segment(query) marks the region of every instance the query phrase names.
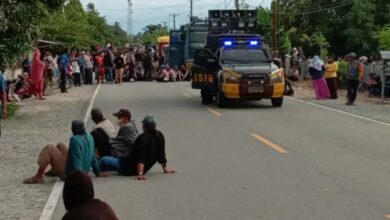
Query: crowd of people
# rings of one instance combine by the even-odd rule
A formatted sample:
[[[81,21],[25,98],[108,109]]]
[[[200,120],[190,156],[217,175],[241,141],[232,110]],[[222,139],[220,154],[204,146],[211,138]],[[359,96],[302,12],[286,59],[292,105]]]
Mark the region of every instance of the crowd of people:
[[[116,172],[120,175],[127,176],[135,176],[136,180],[143,181],[147,180],[145,174],[158,162],[161,166],[163,173],[168,174],[176,173],[175,171],[168,169],[165,148],[165,138],[161,131],[157,130],[157,124],[154,116],[147,116],[142,120],[143,132],[140,134],[132,117],[130,111],[126,109],[122,109],[113,114],[117,119],[117,123],[119,127],[118,134],[113,123],[106,119],[100,109],[96,108],[91,111],[91,117],[96,125],[90,133],[87,132],[85,127],[84,122],[76,120],[72,122],[71,128],[73,136],[70,139],[68,148],[64,143],[58,143],[57,145],[49,144],[43,147],[38,157],[38,168],[35,175],[24,180],[23,183],[28,184],[41,184],[45,182],[45,177],[58,177],[65,181],[64,190],[64,201],[67,212],[63,219],[102,219],[93,217],[97,216],[107,216],[103,219],[117,219],[111,208],[105,203],[99,200],[94,199],[93,186],[88,174],[92,169],[96,177],[108,177],[110,172]],[[50,170],[47,170],[50,165]]]
[[[279,58],[278,52],[273,52],[274,62],[285,69],[285,95],[293,95],[294,93],[292,86],[293,81],[308,80],[312,81],[314,93],[317,100],[332,99],[338,99],[338,92],[340,79],[339,72],[339,63],[345,61],[347,65],[346,73],[344,77],[346,90],[347,90],[347,100],[346,105],[354,105],[359,91],[362,92],[367,90],[369,94],[369,97],[376,96],[380,96],[382,83],[381,80],[382,80],[381,76],[374,72],[373,68],[374,64],[370,65],[371,69],[367,68],[370,62],[368,58],[364,56],[358,59],[356,54],[352,52],[348,54],[343,58],[339,57],[337,59],[333,56],[328,56],[324,61],[317,55],[311,58],[304,55],[302,48],[293,48],[292,56],[286,55],[283,60]],[[377,62],[375,64],[381,64],[381,62]]]
[[[18,75],[16,79],[12,80],[10,79],[6,80],[6,95],[9,101],[17,100],[17,101],[34,96],[39,100],[45,100],[46,92],[48,86],[52,86],[58,82],[61,93],[66,93],[68,80],[70,78],[74,86],[90,85],[94,84],[95,79],[97,84],[106,83],[115,83],[120,85],[124,82],[145,81],[151,81],[155,80],[161,82],[191,80],[190,72],[185,67],[185,65],[172,67],[168,65],[165,52],[161,51],[157,51],[152,47],[146,48],[143,46],[121,49],[110,46],[106,48],[94,47],[93,50],[87,51],[74,49],[74,50],[67,49],[55,55],[49,50],[44,51],[43,56],[40,49],[34,49],[32,59],[25,58],[21,64],[22,70],[22,74]]]

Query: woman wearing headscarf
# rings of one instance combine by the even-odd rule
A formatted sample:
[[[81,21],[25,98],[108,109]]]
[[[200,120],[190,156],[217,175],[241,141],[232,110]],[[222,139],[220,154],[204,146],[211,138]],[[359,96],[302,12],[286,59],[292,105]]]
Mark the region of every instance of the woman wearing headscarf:
[[[63,192],[63,197],[64,205],[67,211],[67,212],[62,219],[65,220],[79,220],[83,219],[88,220],[88,219],[99,220],[118,220],[118,218],[115,214],[111,207],[106,203],[98,199],[94,199],[94,189],[92,181],[90,177],[85,173],[81,171],[76,171],[69,175],[65,182]]]
[[[29,82],[30,80],[30,86],[32,94],[33,94],[40,100],[44,100],[43,96],[44,84],[44,74],[45,66],[44,62],[40,60],[41,53],[40,52],[37,48],[34,52],[33,59],[31,65],[31,72]]]
[[[314,56],[314,57],[309,67],[309,72],[311,76],[316,97],[317,100],[324,99],[326,99],[330,97],[330,93],[326,82],[323,75],[325,71],[325,67],[323,61],[318,57],[320,56]]]
[[[333,99],[337,99],[338,97],[337,91],[338,89],[338,84],[337,75],[338,67],[338,63],[334,61],[334,57],[330,56],[326,65],[325,66],[326,71],[325,72],[325,77],[330,93],[330,98]]]

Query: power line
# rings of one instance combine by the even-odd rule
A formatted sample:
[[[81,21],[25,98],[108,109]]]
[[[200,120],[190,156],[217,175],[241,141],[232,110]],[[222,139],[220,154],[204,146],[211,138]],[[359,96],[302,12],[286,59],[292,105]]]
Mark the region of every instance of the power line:
[[[180,13],[172,13],[174,14],[169,14],[169,17],[170,15],[173,19],[173,22],[174,30],[176,30],[176,17],[180,15]]]
[[[297,12],[291,13],[279,13],[277,14],[286,15],[300,15],[313,14],[321,12],[330,10],[335,9],[349,5],[354,3],[354,1],[352,0],[348,0],[350,1],[341,2],[337,2],[339,3],[335,4],[332,6],[309,11],[309,10]]]

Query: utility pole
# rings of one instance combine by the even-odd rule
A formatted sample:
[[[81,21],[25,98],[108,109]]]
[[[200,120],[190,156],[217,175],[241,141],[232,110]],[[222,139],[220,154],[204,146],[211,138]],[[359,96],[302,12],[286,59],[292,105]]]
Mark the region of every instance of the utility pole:
[[[173,22],[174,30],[176,30],[176,17],[180,15],[180,13],[172,13],[174,14],[170,14],[168,15],[173,17]]]
[[[239,0],[235,0],[235,6],[236,10],[240,10],[240,4]]]
[[[273,46],[273,50],[276,50],[277,49],[276,36],[276,4],[275,0],[273,0],[271,4],[272,16],[272,38]]]
[[[192,23],[193,17],[193,1],[195,0],[190,0],[190,23]]]
[[[169,22],[168,21],[166,21],[162,22],[162,23],[165,29],[166,27],[167,29]]]

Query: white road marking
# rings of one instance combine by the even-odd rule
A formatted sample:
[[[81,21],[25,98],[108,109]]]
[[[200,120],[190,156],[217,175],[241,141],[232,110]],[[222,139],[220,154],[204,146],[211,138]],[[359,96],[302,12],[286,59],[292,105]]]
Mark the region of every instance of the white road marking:
[[[58,202],[61,195],[64,183],[65,182],[57,180],[54,185],[48,199],[40,216],[39,220],[51,220],[53,214]],[[101,87],[100,83],[95,90],[86,112],[83,120],[85,124],[86,127],[88,122],[90,115],[90,113],[92,109],[98,93]]]
[[[390,127],[390,124],[388,123],[373,119],[355,114],[346,112],[341,110],[336,109],[318,104],[309,101],[305,101],[297,98],[291,97],[286,97],[292,100],[314,106],[331,111],[339,113],[353,117],[368,121],[382,125]]]
[[[183,95],[189,98],[193,97],[189,94],[184,92]]]

